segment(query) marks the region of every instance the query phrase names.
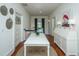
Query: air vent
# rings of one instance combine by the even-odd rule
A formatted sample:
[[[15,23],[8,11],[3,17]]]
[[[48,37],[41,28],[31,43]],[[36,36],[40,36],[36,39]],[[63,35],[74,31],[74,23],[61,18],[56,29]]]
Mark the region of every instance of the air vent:
[[[26,3],[21,4],[24,6],[28,6],[28,4]]]

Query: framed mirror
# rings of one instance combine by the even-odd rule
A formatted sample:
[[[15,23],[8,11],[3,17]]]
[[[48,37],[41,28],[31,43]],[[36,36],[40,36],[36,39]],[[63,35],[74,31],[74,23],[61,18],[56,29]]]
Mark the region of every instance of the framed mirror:
[[[11,29],[13,24],[13,22],[11,18],[8,18],[6,21],[6,27],[7,29]]]
[[[14,12],[13,8],[9,8],[11,9],[9,10],[10,14],[12,14],[13,16]]]
[[[0,11],[2,15],[6,16],[8,14],[8,10],[6,6],[4,5],[3,4],[0,8]]]

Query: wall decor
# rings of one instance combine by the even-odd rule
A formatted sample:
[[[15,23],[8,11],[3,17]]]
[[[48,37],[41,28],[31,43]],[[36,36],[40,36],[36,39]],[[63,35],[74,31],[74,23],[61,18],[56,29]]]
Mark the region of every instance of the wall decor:
[[[4,5],[3,4],[0,8],[0,11],[2,15],[6,16],[8,14],[8,10],[6,6]]]
[[[11,12],[9,13],[13,15],[14,11],[13,8],[10,8],[9,12]]]
[[[63,18],[63,22],[62,26],[69,27],[68,20],[69,20],[69,16],[66,14],[64,14]]]
[[[13,25],[13,22],[11,18],[8,18],[6,21],[6,27],[7,29],[11,29]]]
[[[18,16],[16,16],[15,19],[15,23],[17,24],[21,24],[21,18]]]

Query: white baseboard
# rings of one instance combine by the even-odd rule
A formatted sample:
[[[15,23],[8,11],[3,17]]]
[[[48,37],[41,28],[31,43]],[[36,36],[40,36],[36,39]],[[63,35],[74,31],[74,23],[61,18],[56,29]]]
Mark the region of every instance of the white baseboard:
[[[79,57],[79,52],[78,55]]]
[[[13,54],[14,50],[13,48],[7,56],[11,56]]]

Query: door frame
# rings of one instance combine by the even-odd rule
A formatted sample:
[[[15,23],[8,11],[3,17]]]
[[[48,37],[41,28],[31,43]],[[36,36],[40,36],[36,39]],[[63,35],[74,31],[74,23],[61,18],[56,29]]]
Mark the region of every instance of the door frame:
[[[48,21],[48,31],[49,35],[50,35],[54,36],[54,32],[56,25],[56,18],[55,17],[51,17]]]
[[[14,49],[16,47],[16,43],[15,42],[16,38],[15,37],[15,33],[16,27],[15,29],[16,25],[16,21],[15,20],[16,20],[16,16],[19,16],[21,18],[21,22],[20,27],[21,25],[20,29],[21,27],[21,38],[19,44],[22,40],[23,42],[23,17],[20,13],[16,12],[15,12],[14,23]]]
[[[53,21],[52,26],[52,36],[54,36],[54,31],[56,27],[56,17],[52,17],[52,23]]]

